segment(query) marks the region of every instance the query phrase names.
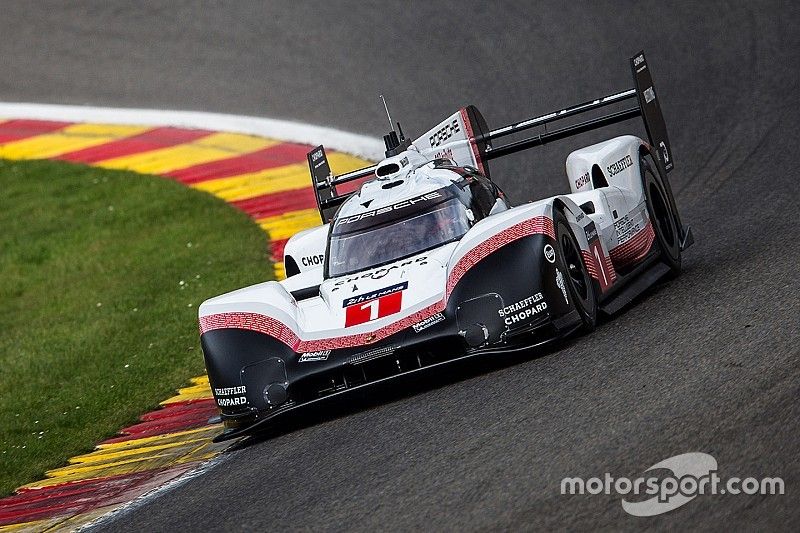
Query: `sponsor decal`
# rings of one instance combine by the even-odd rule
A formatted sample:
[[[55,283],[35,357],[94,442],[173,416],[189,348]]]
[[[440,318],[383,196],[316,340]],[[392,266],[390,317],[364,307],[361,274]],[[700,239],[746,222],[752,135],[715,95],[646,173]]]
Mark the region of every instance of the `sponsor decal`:
[[[435,314],[428,317],[412,326],[414,331],[418,333],[428,328],[445,320],[444,315],[440,312]]]
[[[404,261],[398,264],[394,264],[390,266],[381,267],[373,271],[370,271],[360,275],[339,280],[335,282],[336,287],[349,283],[357,281],[361,279],[369,278],[372,279],[380,279],[386,276],[394,269],[401,268],[414,264],[425,264],[428,258],[427,256],[422,256],[414,259]]]
[[[626,155],[626,156],[613,163],[607,167],[607,171],[609,176],[613,176],[632,166],[633,166],[633,161],[630,155]]]
[[[432,134],[429,138],[431,148],[434,148],[440,145],[455,134],[461,132],[459,123],[457,119],[453,119],[450,123],[446,124],[441,128]]]
[[[304,353],[299,357],[299,362],[304,362],[323,361],[327,360],[332,350],[323,350],[317,351]]]
[[[640,54],[640,55],[635,58],[634,59],[634,67],[636,71],[637,74],[646,69],[647,67],[644,56]]]
[[[651,103],[656,98],[654,90],[655,89],[651,86],[643,92],[646,103]]]
[[[576,217],[576,221],[581,221],[584,217],[585,219],[585,214],[581,211]]]
[[[224,407],[241,405],[245,405],[247,402],[246,397],[240,396],[241,397],[225,398],[217,398],[217,405],[220,407]]]
[[[402,293],[408,286],[407,282],[394,285],[347,299],[342,302],[345,309],[345,328],[371,321],[399,312],[402,306]]]
[[[556,285],[558,286],[562,293],[566,303],[569,304],[569,303],[564,277],[560,269],[556,268],[556,275],[555,279],[556,281]]]
[[[590,182],[590,176],[589,172],[585,173],[575,180],[575,187],[576,189],[580,189],[586,185]]]
[[[354,297],[350,297],[343,301],[343,307],[346,307],[372,300],[400,291],[405,290],[408,286],[408,282],[404,282],[377,290]]]
[[[240,387],[220,388],[214,388],[214,394],[216,398],[216,402],[219,407],[224,407],[241,405],[245,405],[247,401],[246,397],[242,395],[246,394],[246,386],[238,386]]]
[[[323,151],[324,150],[320,149],[315,151],[311,153],[312,162],[317,162],[323,155]]]
[[[539,292],[515,303],[498,310],[499,316],[504,318],[504,322],[508,327],[522,321],[526,321],[540,313],[544,312],[547,308],[547,304],[544,300],[543,294]]]
[[[664,141],[660,141],[662,142],[659,142],[659,147],[662,153],[663,160],[665,165],[669,164],[670,160],[669,151],[668,153],[667,147]]]
[[[214,391],[215,395],[220,396],[228,396],[244,394],[246,393],[246,386],[238,386],[240,387],[224,388],[215,388]]]
[[[614,222],[614,225],[618,240],[618,244],[621,244],[627,241],[642,229],[639,224],[635,222],[627,215],[626,215]]]
[[[311,256],[303,257],[301,260],[302,265],[306,267],[318,265],[322,265],[324,261],[324,254],[317,254]]]
[[[594,239],[598,238],[597,230],[594,222],[590,222],[584,229],[587,241],[591,242]]]
[[[454,160],[452,148],[448,147],[443,149],[438,150],[434,155],[434,159],[446,159],[450,161]]]
[[[384,214],[409,207],[421,202],[432,200],[443,197],[442,192],[438,191],[433,191],[426,194],[412,198],[387,206],[374,210],[346,217],[338,218],[336,224],[338,226],[353,223],[366,218]]]
[[[555,263],[555,258],[556,254],[554,249],[552,245],[548,244],[547,243],[544,247],[543,251],[545,259],[550,263]]]

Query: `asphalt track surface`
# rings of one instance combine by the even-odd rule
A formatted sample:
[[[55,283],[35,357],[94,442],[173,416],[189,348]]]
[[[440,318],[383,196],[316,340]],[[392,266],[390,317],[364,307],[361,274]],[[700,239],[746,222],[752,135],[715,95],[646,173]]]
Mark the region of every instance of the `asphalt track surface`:
[[[495,358],[394,388],[373,401],[356,399],[233,452],[219,467],[99,527],[111,531],[310,529],[404,530],[705,528],[798,529],[800,473],[800,337],[797,136],[799,122],[800,9],[792,2],[742,2],[738,5],[601,2],[496,7],[490,2],[440,4],[385,2],[366,9],[359,3],[240,2],[202,6],[174,1],[158,6],[3,3],[0,32],[3,55],[0,100],[191,109],[290,118],[378,136],[386,126],[377,95],[383,93],[407,132],[419,134],[462,104],[475,103],[494,126],[630,87],[627,58],[645,48],[672,138],[676,169],[670,176],[684,220],[694,226],[698,243],[685,255],[683,276],[656,289],[591,334],[547,352]],[[617,496],[561,496],[560,480],[567,476],[636,476],[658,461],[693,450],[715,456],[721,476],[781,476],[788,487],[786,496],[703,496],[668,514],[646,519],[626,515]],[[494,179],[519,201],[567,191],[562,162],[570,150],[618,132],[644,133],[633,123],[512,157],[492,167]]]

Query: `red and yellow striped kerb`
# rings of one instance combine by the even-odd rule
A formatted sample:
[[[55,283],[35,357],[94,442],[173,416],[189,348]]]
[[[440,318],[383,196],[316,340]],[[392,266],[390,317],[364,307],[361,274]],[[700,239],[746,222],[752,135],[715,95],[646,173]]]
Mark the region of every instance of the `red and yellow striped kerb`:
[[[122,169],[170,178],[223,199],[250,215],[269,236],[276,279],[283,279],[282,253],[287,239],[297,232],[320,224],[306,161],[310,146],[245,134],[173,127],[155,127],[20,119],[0,120],[0,158],[15,160],[30,159],[54,159],[113,169]],[[121,430],[118,436],[99,444],[93,452],[70,459],[69,465],[46,472],[46,479],[19,488],[13,496],[0,500],[0,531],[45,531],[74,529],[178,477],[221,452],[227,445],[211,443],[211,438],[220,431],[219,425],[208,425],[208,419],[217,413],[206,376],[193,378],[191,386],[179,390],[178,395],[161,402],[162,408],[142,416],[139,423]],[[341,173],[369,165],[369,161],[333,151],[328,157],[334,172]]]

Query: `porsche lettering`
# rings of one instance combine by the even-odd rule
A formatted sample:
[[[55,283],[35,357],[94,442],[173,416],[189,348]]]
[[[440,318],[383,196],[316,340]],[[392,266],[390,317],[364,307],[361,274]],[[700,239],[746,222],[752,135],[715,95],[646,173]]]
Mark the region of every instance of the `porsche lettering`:
[[[434,148],[440,145],[455,134],[461,132],[458,119],[453,119],[451,123],[447,124],[435,132],[429,137],[430,146]]]
[[[433,191],[429,193],[374,210],[346,217],[341,218],[337,220],[337,225],[347,224],[359,221],[366,218],[388,213],[392,211],[410,207],[420,202],[436,199],[442,197],[442,193],[439,191]]]
[[[615,230],[617,234],[618,243],[621,244],[627,241],[635,235],[641,228],[639,224],[633,221],[630,217],[626,215],[614,223]]]

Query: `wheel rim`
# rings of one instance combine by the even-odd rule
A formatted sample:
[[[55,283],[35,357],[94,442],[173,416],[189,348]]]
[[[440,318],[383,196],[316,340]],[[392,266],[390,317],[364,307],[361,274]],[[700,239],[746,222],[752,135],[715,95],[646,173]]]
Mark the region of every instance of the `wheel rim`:
[[[575,290],[583,302],[588,298],[588,289],[586,279],[584,275],[581,259],[576,247],[574,243],[566,233],[561,236],[561,248],[567,270],[568,276]]]

